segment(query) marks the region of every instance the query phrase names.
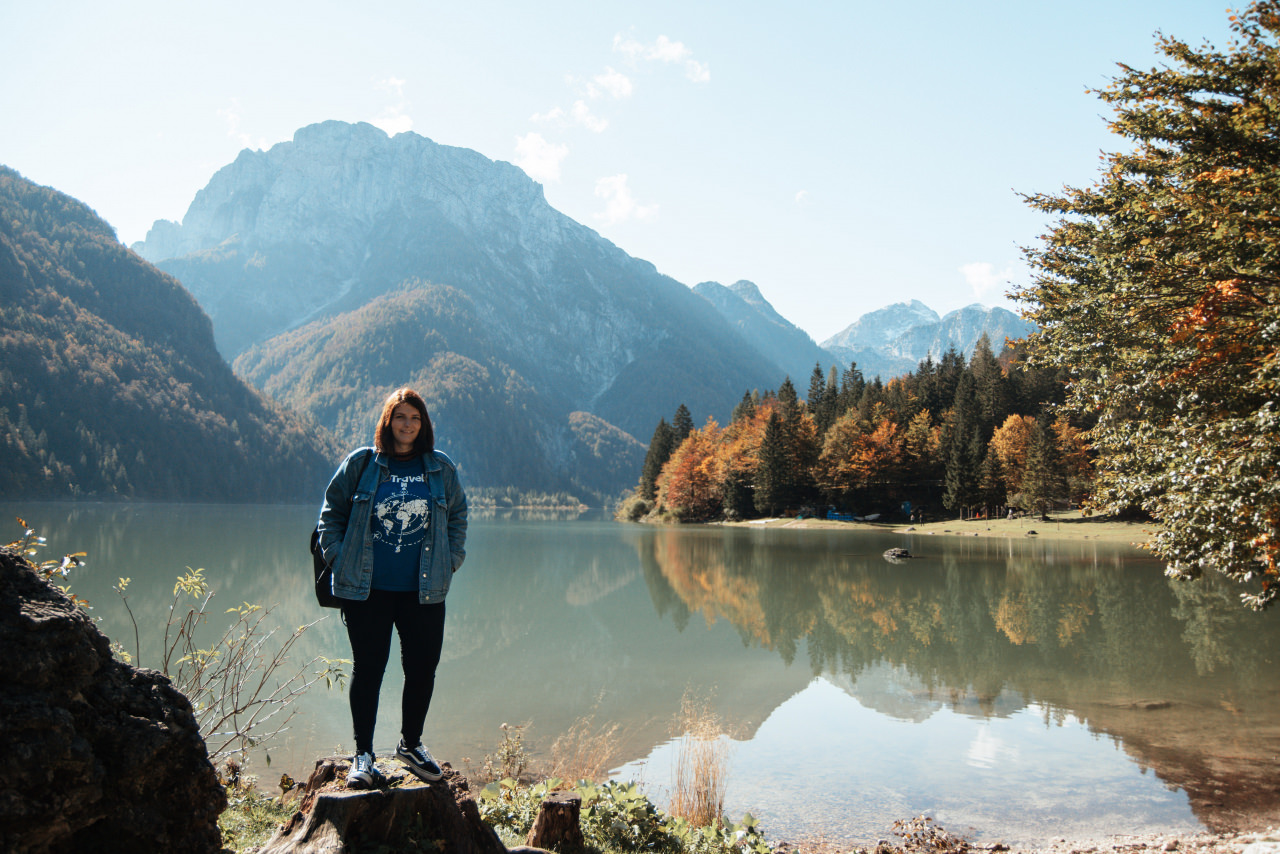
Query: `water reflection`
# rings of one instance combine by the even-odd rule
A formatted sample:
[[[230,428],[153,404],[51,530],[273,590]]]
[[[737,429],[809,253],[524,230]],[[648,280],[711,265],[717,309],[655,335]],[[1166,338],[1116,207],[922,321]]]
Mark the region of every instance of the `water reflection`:
[[[1166,581],[1154,563],[1129,550],[1093,543],[917,538],[909,545],[916,558],[904,564],[885,563],[880,552],[902,542],[896,537],[820,535],[815,532],[707,530],[696,536],[683,531],[658,532],[647,544],[646,571],[658,610],[675,614],[678,627],[692,614],[733,623],[746,643],[773,650],[788,664],[805,648],[812,673],[842,687],[864,707],[895,719],[924,722],[944,710],[985,719],[1013,718],[1032,706],[1057,727],[1076,722],[1093,732],[1111,734],[1141,769],[1152,768],[1170,788],[1184,789],[1195,816],[1212,828],[1239,824],[1242,804],[1275,815],[1280,797],[1273,773],[1279,743],[1275,654],[1280,634],[1273,618],[1243,611],[1235,587],[1213,577],[1198,585]],[[978,739],[968,757],[1008,767],[1001,751]],[[1261,742],[1241,751],[1242,740]]]
[[[729,809],[756,813],[776,839],[818,831],[863,840],[886,836],[892,820],[932,810],[951,827],[975,826],[981,837],[1031,841],[1074,832],[1119,833],[1236,821],[1241,803],[1276,820],[1280,794],[1272,772],[1280,751],[1275,618],[1245,613],[1227,585],[1173,585],[1135,551],[1101,544],[887,536],[857,532],[624,526],[602,521],[540,521],[518,518],[473,521],[466,562],[449,597],[446,644],[426,736],[436,756],[476,768],[497,745],[500,724],[532,722],[530,740],[543,752],[584,713],[624,725],[617,761],[662,789],[671,751],[669,724],[686,689],[713,696],[737,734]],[[154,664],[175,578],[184,566],[205,567],[224,608],[244,601],[274,603],[282,625],[293,626],[321,616],[310,597],[307,540],[316,508],[167,505],[41,505],[0,509],[0,520],[22,514],[51,539],[50,551],[86,549],[91,564],[75,583],[110,636],[131,644],[132,629],[110,586],[118,576],[131,576],[130,604],[142,628],[142,664]],[[270,747],[271,772],[304,773],[317,755],[350,748],[345,694],[320,690],[306,697],[290,738]],[[301,655],[346,655],[345,631],[331,615],[307,634]],[[384,711],[375,747],[388,753],[396,739],[394,715]],[[381,708],[398,709],[399,678],[390,667]],[[895,566],[881,556],[891,546],[907,546],[917,558]]]

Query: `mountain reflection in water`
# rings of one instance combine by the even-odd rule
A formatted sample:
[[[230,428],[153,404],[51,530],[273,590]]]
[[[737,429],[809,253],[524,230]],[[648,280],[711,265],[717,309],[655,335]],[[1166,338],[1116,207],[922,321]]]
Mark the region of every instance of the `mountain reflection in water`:
[[[623,725],[617,758],[622,776],[642,776],[661,801],[677,747],[669,727],[686,690],[709,695],[734,733],[728,807],[733,818],[750,809],[775,840],[811,833],[860,840],[888,837],[892,820],[931,811],[946,827],[985,839],[1030,842],[1054,837],[1277,824],[1280,790],[1273,771],[1280,752],[1276,617],[1245,612],[1226,583],[1174,584],[1138,551],[1101,544],[881,535],[855,531],[626,526],[604,521],[528,521],[517,518],[473,521],[465,564],[449,597],[446,646],[426,736],[436,756],[466,770],[497,749],[501,723],[531,723],[527,738],[544,758],[553,740],[583,715]],[[112,638],[132,641],[132,627],[109,585],[130,576],[130,604],[143,630],[141,664],[153,664],[174,581],[184,566],[204,567],[225,608],[243,601],[273,603],[282,626],[315,620],[305,542],[315,508],[166,505],[12,505],[50,541],[50,552],[88,550],[89,566],[74,583]],[[303,700],[290,735],[252,766],[265,781],[281,770],[305,775],[316,756],[350,749],[345,694],[318,689]],[[347,656],[344,629],[332,615],[306,634],[302,655]],[[376,748],[387,754],[395,743],[400,677],[393,662],[386,679]],[[907,546],[918,558],[895,566],[880,557],[891,546]]]

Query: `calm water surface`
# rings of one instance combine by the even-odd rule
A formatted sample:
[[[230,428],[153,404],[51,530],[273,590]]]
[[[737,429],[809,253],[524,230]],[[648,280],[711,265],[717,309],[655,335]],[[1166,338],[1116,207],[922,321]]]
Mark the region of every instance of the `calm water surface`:
[[[979,840],[1016,842],[1226,826],[1241,803],[1274,813],[1280,798],[1274,772],[1280,753],[1276,617],[1244,613],[1227,585],[1174,585],[1138,550],[1102,544],[717,527],[660,528],[581,520],[474,519],[465,563],[449,596],[446,642],[426,738],[437,758],[477,769],[500,742],[502,723],[529,724],[528,739],[540,753],[584,715],[622,725],[615,777],[642,780],[655,801],[666,800],[679,742],[670,725],[687,690],[711,698],[730,731],[727,809],[734,819],[749,810],[774,840],[816,835],[862,841],[890,837],[892,821],[928,812],[949,829]],[[0,505],[4,520],[21,514],[50,540],[49,553],[87,550],[90,564],[73,581],[108,635],[133,650],[133,628],[110,584],[129,576],[130,605],[142,629],[140,664],[155,665],[174,579],[186,567],[202,567],[218,594],[216,612],[246,601],[273,605],[281,626],[291,627],[322,616],[310,597],[307,542],[315,507],[168,505]],[[288,736],[254,758],[252,769],[270,781],[280,770],[304,777],[316,756],[351,750],[346,695],[320,687],[305,698]],[[393,660],[384,687],[376,750],[390,755],[397,740],[399,671]],[[306,635],[300,655],[348,656],[344,628],[330,615]],[[893,565],[881,557],[890,546],[907,546],[918,559]]]

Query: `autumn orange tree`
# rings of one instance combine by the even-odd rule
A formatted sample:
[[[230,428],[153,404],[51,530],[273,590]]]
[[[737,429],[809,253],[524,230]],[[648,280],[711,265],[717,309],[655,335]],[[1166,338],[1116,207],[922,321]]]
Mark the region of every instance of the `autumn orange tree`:
[[[671,455],[657,481],[658,502],[671,509],[683,521],[702,521],[719,517],[722,508],[723,456],[719,452],[721,429],[713,419],[709,419],[704,428],[692,430]]]
[[[1040,245],[1026,250],[1037,276],[1019,295],[1043,331],[1033,338],[1033,359],[1070,371],[1069,407],[1098,420],[1086,436],[1099,455],[1095,505],[1110,512],[1141,506],[1162,524],[1151,545],[1174,577],[1192,579],[1211,569],[1259,585],[1242,597],[1248,606],[1264,609],[1280,592],[1280,276],[1280,1],[1267,0],[1231,17],[1233,39],[1225,51],[1158,36],[1165,65],[1145,71],[1124,65],[1110,86],[1097,94],[1115,110],[1110,129],[1125,140],[1121,152],[1106,157],[1102,174],[1092,187],[1027,197],[1032,206],[1058,218]]]

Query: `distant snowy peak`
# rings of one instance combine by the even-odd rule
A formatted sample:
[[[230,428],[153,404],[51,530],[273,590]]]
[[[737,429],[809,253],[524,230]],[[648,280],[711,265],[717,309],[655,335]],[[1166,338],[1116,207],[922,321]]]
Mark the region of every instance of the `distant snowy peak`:
[[[918,300],[893,304],[865,314],[842,331],[821,344],[825,348],[838,348],[855,349],[883,347],[913,329],[924,326],[935,326],[942,320],[935,311]]]
[[[824,342],[820,346],[846,364],[854,362],[867,377],[878,375],[885,379],[911,372],[926,356],[937,360],[952,348],[969,359],[982,334],[988,335],[993,352],[1000,354],[1007,339],[1020,339],[1034,331],[1036,326],[1007,309],[973,304],[951,312],[942,317],[919,301],[914,300],[909,303],[897,303],[864,315],[840,333]]]

